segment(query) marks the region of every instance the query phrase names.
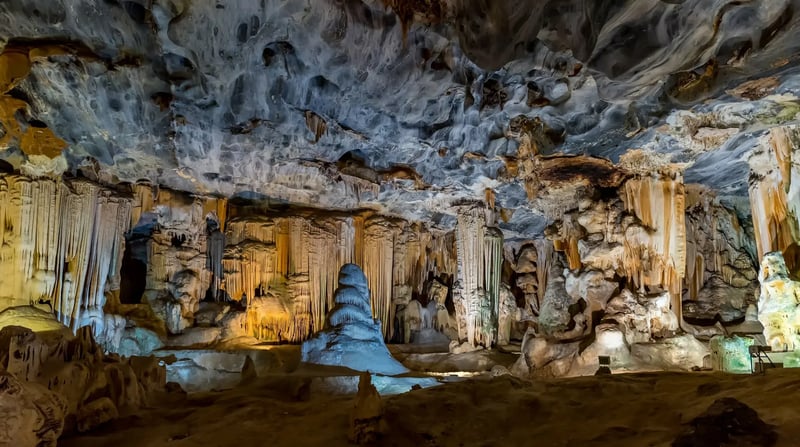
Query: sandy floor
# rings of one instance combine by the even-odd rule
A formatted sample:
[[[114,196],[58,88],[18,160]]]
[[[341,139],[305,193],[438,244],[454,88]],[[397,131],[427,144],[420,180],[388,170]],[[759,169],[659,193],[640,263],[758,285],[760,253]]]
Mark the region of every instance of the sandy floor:
[[[715,399],[726,396],[734,397],[753,407],[764,421],[777,426],[780,446],[800,446],[800,370],[775,370],[764,376],[738,376],[703,373],[662,373],[621,375],[527,382],[508,376],[470,380],[384,398],[388,427],[379,444],[383,446],[637,446],[669,446],[688,421],[703,412]],[[346,434],[352,397],[308,396],[298,380],[290,377],[275,377],[229,391],[185,396],[172,394],[153,408],[118,421],[93,434],[65,439],[59,445],[66,447],[201,446],[347,446]]]

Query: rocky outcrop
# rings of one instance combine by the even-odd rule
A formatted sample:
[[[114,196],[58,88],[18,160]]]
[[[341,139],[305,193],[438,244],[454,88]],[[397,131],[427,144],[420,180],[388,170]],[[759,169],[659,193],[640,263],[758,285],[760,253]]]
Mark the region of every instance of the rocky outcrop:
[[[355,370],[390,375],[400,374],[408,371],[405,367],[392,357],[383,340],[380,321],[372,318],[369,295],[366,278],[360,268],[354,264],[345,264],[340,270],[337,290],[334,299],[335,305],[326,318],[326,327],[302,344],[302,360],[308,363],[346,367]]]
[[[142,407],[157,393],[165,391],[166,371],[155,358],[132,357],[128,359],[103,355],[103,349],[94,341],[92,327],[81,327],[74,336],[62,326],[57,330],[51,330],[55,320],[45,327],[39,318],[30,328],[19,326],[6,326],[0,330],[0,399],[0,413],[16,415],[5,419],[8,424],[8,434],[22,445],[53,445],[62,431],[86,431]],[[18,317],[17,324],[25,324],[26,319]]]

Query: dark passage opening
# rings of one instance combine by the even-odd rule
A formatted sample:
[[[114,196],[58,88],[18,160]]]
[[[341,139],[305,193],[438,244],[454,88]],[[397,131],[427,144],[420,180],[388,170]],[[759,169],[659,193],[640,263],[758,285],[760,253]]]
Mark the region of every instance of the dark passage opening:
[[[137,304],[141,302],[146,286],[148,258],[148,244],[156,225],[156,215],[149,213],[145,213],[137,224],[126,236],[126,242],[120,274],[120,303],[125,304]]]

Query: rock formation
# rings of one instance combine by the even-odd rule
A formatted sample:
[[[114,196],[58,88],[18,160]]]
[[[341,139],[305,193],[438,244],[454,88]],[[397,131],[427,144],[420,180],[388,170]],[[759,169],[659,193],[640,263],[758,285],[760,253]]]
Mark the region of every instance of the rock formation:
[[[376,442],[385,422],[382,418],[383,416],[383,410],[380,396],[374,385],[371,382],[371,374],[364,372],[360,376],[358,387],[358,391],[354,405],[350,415],[350,425],[348,433],[348,439],[352,442],[359,445],[370,445]]]
[[[409,222],[366,214],[352,215],[330,213],[320,216],[308,210],[295,216],[247,216],[248,210],[241,210],[244,216],[233,219],[227,225],[222,287],[229,299],[247,304],[246,334],[265,341],[281,341],[300,342],[324,326],[326,313],[334,306],[337,266],[346,263],[363,261],[369,282],[371,305],[387,339],[394,335],[394,320],[409,320],[398,314],[397,306],[406,307],[413,294],[423,292],[425,274],[454,273],[454,262],[447,260],[441,264],[427,265],[426,251],[433,250],[443,237],[423,227],[412,226]]]
[[[370,292],[367,286],[367,281],[361,269],[356,264],[346,264],[340,269],[337,289],[334,298],[334,306],[327,316],[325,327],[302,345],[302,360],[308,363],[346,367],[355,370],[390,375],[400,374],[408,371],[405,367],[392,357],[383,340],[380,320],[373,319],[370,304]]]
[[[740,218],[736,211],[724,207],[710,190],[693,185],[686,193],[686,272],[684,277],[683,314],[687,321],[707,323],[717,320],[724,324],[731,324],[743,318],[749,305],[754,304],[757,285],[757,253],[752,230],[748,227],[749,222]]]
[[[764,255],[759,274],[759,280],[761,284],[761,290],[758,302],[758,320],[764,325],[764,338],[774,351],[793,351],[800,348],[800,338],[798,338],[798,329],[800,325],[800,282],[791,280],[781,252],[771,252]]]
[[[120,416],[139,409],[156,393],[165,391],[166,375],[164,367],[154,358],[105,356],[101,347],[94,341],[92,328],[88,326],[81,327],[75,336],[52,317],[48,323],[42,313],[18,312],[13,308],[2,313],[14,313],[16,326],[5,326],[0,331],[0,412],[8,416],[3,418],[7,428],[1,436],[11,437],[2,441],[13,441],[14,445],[53,446],[62,431],[87,431]]]
[[[457,240],[459,267],[458,271],[459,291],[456,306],[456,317],[459,321],[459,339],[474,345],[492,346],[496,338],[500,293],[500,269],[502,261],[502,234],[495,228],[487,227],[484,209],[477,207],[471,207],[459,212],[457,230]]]
[[[103,319],[94,320],[95,315],[102,312],[106,299],[106,289],[118,289],[119,271],[124,244],[123,236],[130,219],[130,200],[119,196],[110,190],[84,180],[69,183],[47,179],[35,179],[14,175],[3,175],[0,179],[0,218],[5,223],[0,231],[3,250],[3,264],[7,269],[0,277],[0,284],[4,297],[0,299],[0,308],[22,305],[37,305],[52,311],[60,321],[74,329],[90,323],[98,334],[103,332]]]
[[[58,438],[64,429],[66,412],[66,404],[61,396],[40,384],[22,381],[9,372],[0,371],[0,415],[2,422],[2,430],[0,430],[0,445],[27,447],[56,447]]]
[[[7,0],[0,5],[0,310],[30,305],[50,313],[73,332],[89,326],[102,350],[136,356],[164,346],[216,347],[268,343],[300,343],[331,325],[339,265],[362,265],[369,304],[362,322],[378,321],[382,341],[409,342],[431,335],[465,349],[522,343],[523,364],[552,374],[576,370],[591,355],[611,349],[622,357],[655,348],[670,352],[691,334],[701,341],[741,327],[755,301],[758,261],[780,251],[790,277],[800,270],[800,181],[796,44],[800,35],[796,5],[789,1],[725,2],[706,0],[650,2],[524,1],[423,1],[303,2],[280,0],[218,2]],[[776,346],[791,347],[789,304],[774,304],[781,293],[764,286],[760,310]],[[104,400],[87,407],[86,420],[103,420],[114,414]]]
[[[780,251],[784,253],[790,271],[797,269],[800,253],[797,248],[800,235],[800,168],[798,151],[800,136],[797,126],[788,126],[773,129],[760,139],[758,149],[752,153],[748,161],[751,169],[749,193],[756,243],[759,258],[763,258],[766,254],[775,251]]]

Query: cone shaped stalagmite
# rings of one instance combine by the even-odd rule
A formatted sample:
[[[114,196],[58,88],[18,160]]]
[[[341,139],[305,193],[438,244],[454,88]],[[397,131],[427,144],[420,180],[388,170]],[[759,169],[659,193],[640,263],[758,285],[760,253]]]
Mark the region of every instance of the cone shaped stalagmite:
[[[346,367],[354,370],[391,375],[404,373],[408,371],[405,367],[392,357],[383,340],[380,321],[372,318],[369,291],[363,271],[356,264],[346,264],[339,270],[338,287],[334,298],[335,304],[327,316],[325,328],[303,343],[302,348],[302,361],[310,363]]]

